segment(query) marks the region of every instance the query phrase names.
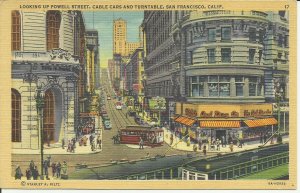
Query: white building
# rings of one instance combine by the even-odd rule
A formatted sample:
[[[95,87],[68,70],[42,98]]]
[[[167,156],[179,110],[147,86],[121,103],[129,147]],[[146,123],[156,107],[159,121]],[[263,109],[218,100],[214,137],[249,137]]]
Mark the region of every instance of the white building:
[[[51,144],[70,139],[76,136],[76,131],[79,114],[78,100],[80,95],[81,84],[77,84],[82,69],[84,53],[84,33],[85,29],[81,12],[77,11],[65,11],[29,12],[13,11],[12,14],[12,140],[13,148],[36,149],[40,147],[38,120],[35,96],[38,88],[41,89],[44,96],[44,102],[42,126],[44,131],[44,142],[49,141]]]

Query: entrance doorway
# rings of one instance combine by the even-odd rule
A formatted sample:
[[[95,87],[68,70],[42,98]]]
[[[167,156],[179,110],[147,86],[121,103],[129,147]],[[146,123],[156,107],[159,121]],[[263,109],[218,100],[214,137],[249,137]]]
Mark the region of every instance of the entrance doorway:
[[[44,143],[54,143],[55,129],[55,114],[54,116],[55,108],[55,97],[53,91],[51,91],[50,89],[45,92],[45,96],[44,100],[45,102],[44,106],[43,119],[43,135]]]
[[[222,136],[224,136],[226,140],[226,130],[216,130],[216,139],[217,139],[221,140],[222,138]]]

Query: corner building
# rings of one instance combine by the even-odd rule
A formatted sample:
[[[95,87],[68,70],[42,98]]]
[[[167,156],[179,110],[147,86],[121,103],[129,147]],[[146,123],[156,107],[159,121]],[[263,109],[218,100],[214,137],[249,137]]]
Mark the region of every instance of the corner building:
[[[12,102],[12,148],[39,149],[41,145],[39,137],[41,132],[38,125],[38,119],[35,96],[40,89],[44,98],[42,125],[45,144],[48,141],[53,144],[76,137],[79,117],[79,99],[84,98],[85,79],[84,67],[85,27],[81,12],[77,11],[60,11],[32,12],[12,11]]]
[[[240,11],[215,10],[211,11],[174,11],[169,18],[172,22],[171,35],[173,43],[172,58],[176,67],[173,71],[174,79],[170,78],[173,91],[173,97],[176,102],[176,115],[172,128],[183,134],[191,133],[191,138],[198,140],[202,136],[213,138],[248,138],[256,139],[262,135],[273,132],[277,124],[277,120],[273,117],[274,87],[274,73],[273,66],[275,60],[270,59],[270,52],[275,53],[277,49],[273,44],[279,30],[274,30],[275,17],[280,14],[255,11]],[[168,66],[173,63],[168,62],[154,71],[154,77],[149,72],[150,68],[160,65],[155,60],[145,64],[147,77],[151,77],[149,81],[155,78],[156,83],[148,89],[156,89],[156,85],[163,85],[166,77]],[[157,50],[147,54],[147,58],[157,53]],[[288,68],[281,70],[282,74],[288,73]],[[287,30],[279,36],[286,37]],[[157,33],[163,33],[161,28]],[[191,104],[197,107],[189,108]],[[238,122],[229,122],[230,119]],[[161,92],[156,93],[161,97]],[[282,60],[283,54],[279,56]],[[146,45],[149,45],[146,38]],[[168,44],[166,40],[163,44]],[[288,59],[283,62],[288,63]]]

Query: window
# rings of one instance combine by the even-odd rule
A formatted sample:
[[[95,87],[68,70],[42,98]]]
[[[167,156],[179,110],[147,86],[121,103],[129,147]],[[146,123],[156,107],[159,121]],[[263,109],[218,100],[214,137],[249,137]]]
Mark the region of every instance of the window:
[[[260,30],[259,33],[259,43],[263,43],[264,39],[265,30],[264,32],[264,30]]]
[[[189,53],[190,64],[193,65],[193,51],[189,51],[188,53]]]
[[[12,120],[11,118],[12,126],[12,133],[11,138],[12,142],[21,142],[21,96],[17,90],[13,89],[11,91],[11,108],[12,106],[11,112]]]
[[[231,40],[231,28],[229,27],[222,27],[221,30],[221,39],[224,40]]]
[[[259,64],[261,64],[263,51],[261,50],[259,50]]]
[[[189,34],[189,43],[193,43],[193,31],[190,31]]]
[[[256,50],[254,49],[249,49],[249,59],[248,63],[251,64],[253,64],[254,63],[255,53]]]
[[[230,77],[228,76],[209,76],[208,84],[208,88],[209,96],[215,96],[226,97],[230,96]]]
[[[208,41],[215,41],[216,35],[216,29],[208,29]]]
[[[204,87],[205,77],[201,77],[193,76],[194,77],[190,77],[191,87],[191,96],[194,97],[203,96],[204,94]]]
[[[283,47],[283,38],[282,34],[279,34],[278,37],[278,46]]]
[[[222,63],[230,63],[231,61],[231,49],[229,48],[221,48],[221,59]]]
[[[244,77],[240,76],[236,76],[238,77],[235,77],[236,92],[236,96],[244,96]]]
[[[256,40],[256,29],[254,28],[249,28],[249,41],[255,42]]]
[[[59,47],[59,33],[61,18],[60,13],[57,11],[48,11],[47,14],[47,49],[48,51]]]
[[[209,49],[207,50],[208,58],[208,63],[215,63],[215,49]]]
[[[261,92],[262,86],[260,79],[261,78],[255,77],[249,77],[249,96],[261,96]]]
[[[289,46],[289,36],[287,35],[285,35],[284,45],[287,49]]]
[[[12,21],[11,38],[11,47],[12,51],[20,51],[21,49],[21,22],[20,13],[17,11],[12,11]]]

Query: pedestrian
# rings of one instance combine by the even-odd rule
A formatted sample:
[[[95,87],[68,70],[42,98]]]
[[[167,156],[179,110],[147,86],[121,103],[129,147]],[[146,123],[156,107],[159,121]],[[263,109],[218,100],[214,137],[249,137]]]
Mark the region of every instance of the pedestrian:
[[[243,140],[241,139],[240,138],[238,147],[242,148],[243,144]]]
[[[144,149],[143,146],[143,142],[144,144],[142,137],[140,137],[139,148],[140,149]]]
[[[32,171],[33,180],[37,180],[39,175],[39,173],[37,167],[38,166],[34,166],[33,173]]]
[[[207,150],[206,151],[207,148],[205,143],[203,147],[203,152],[204,156],[206,156]]]
[[[202,148],[202,140],[200,138],[198,141],[198,149],[201,150]]]
[[[92,134],[91,134],[89,138],[90,144],[92,144],[94,138]]]
[[[62,149],[66,148],[65,147],[65,140],[63,138],[61,142],[62,146]]]
[[[264,139],[264,143],[268,142],[267,141],[267,137],[266,132],[263,137]]]
[[[60,177],[61,169],[61,165],[59,161],[56,165],[56,177],[59,178]]]
[[[54,178],[56,171],[56,165],[54,161],[51,165],[52,171],[52,175]]]
[[[93,140],[91,143],[91,151],[95,151],[95,145]]]
[[[263,144],[263,135],[261,131],[260,136],[260,143]]]
[[[51,134],[47,133],[47,146],[50,147],[50,135]]]
[[[21,177],[23,176],[21,169],[19,165],[17,165],[17,167],[15,171],[15,180],[20,179],[21,181]]]
[[[216,141],[217,151],[220,151],[220,140],[218,138]]]
[[[113,136],[112,139],[114,144],[116,144],[116,136]]]
[[[101,148],[101,138],[100,133],[97,137],[97,148],[98,146],[100,150]]]
[[[197,144],[194,144],[193,147],[193,151],[196,152],[197,152]]]
[[[62,168],[61,166],[62,170],[62,172],[65,176],[67,173],[67,166],[68,168],[66,161],[63,161]]]
[[[229,146],[231,152],[233,152],[233,142],[231,142]]]
[[[46,175],[46,179],[49,179],[48,172],[49,165],[48,160],[44,160],[43,165],[44,175]]]
[[[174,144],[173,143],[173,134],[171,134],[170,137],[170,145]]]
[[[31,171],[32,174],[35,167],[35,165],[33,161],[33,160],[31,160],[29,166],[29,167]]]
[[[27,168],[26,171],[26,176],[27,180],[31,180],[32,173],[31,172],[30,168]]]
[[[76,139],[74,138],[72,138],[73,147],[76,148]]]
[[[221,138],[221,143],[222,147],[226,147],[225,137],[224,134]]]

